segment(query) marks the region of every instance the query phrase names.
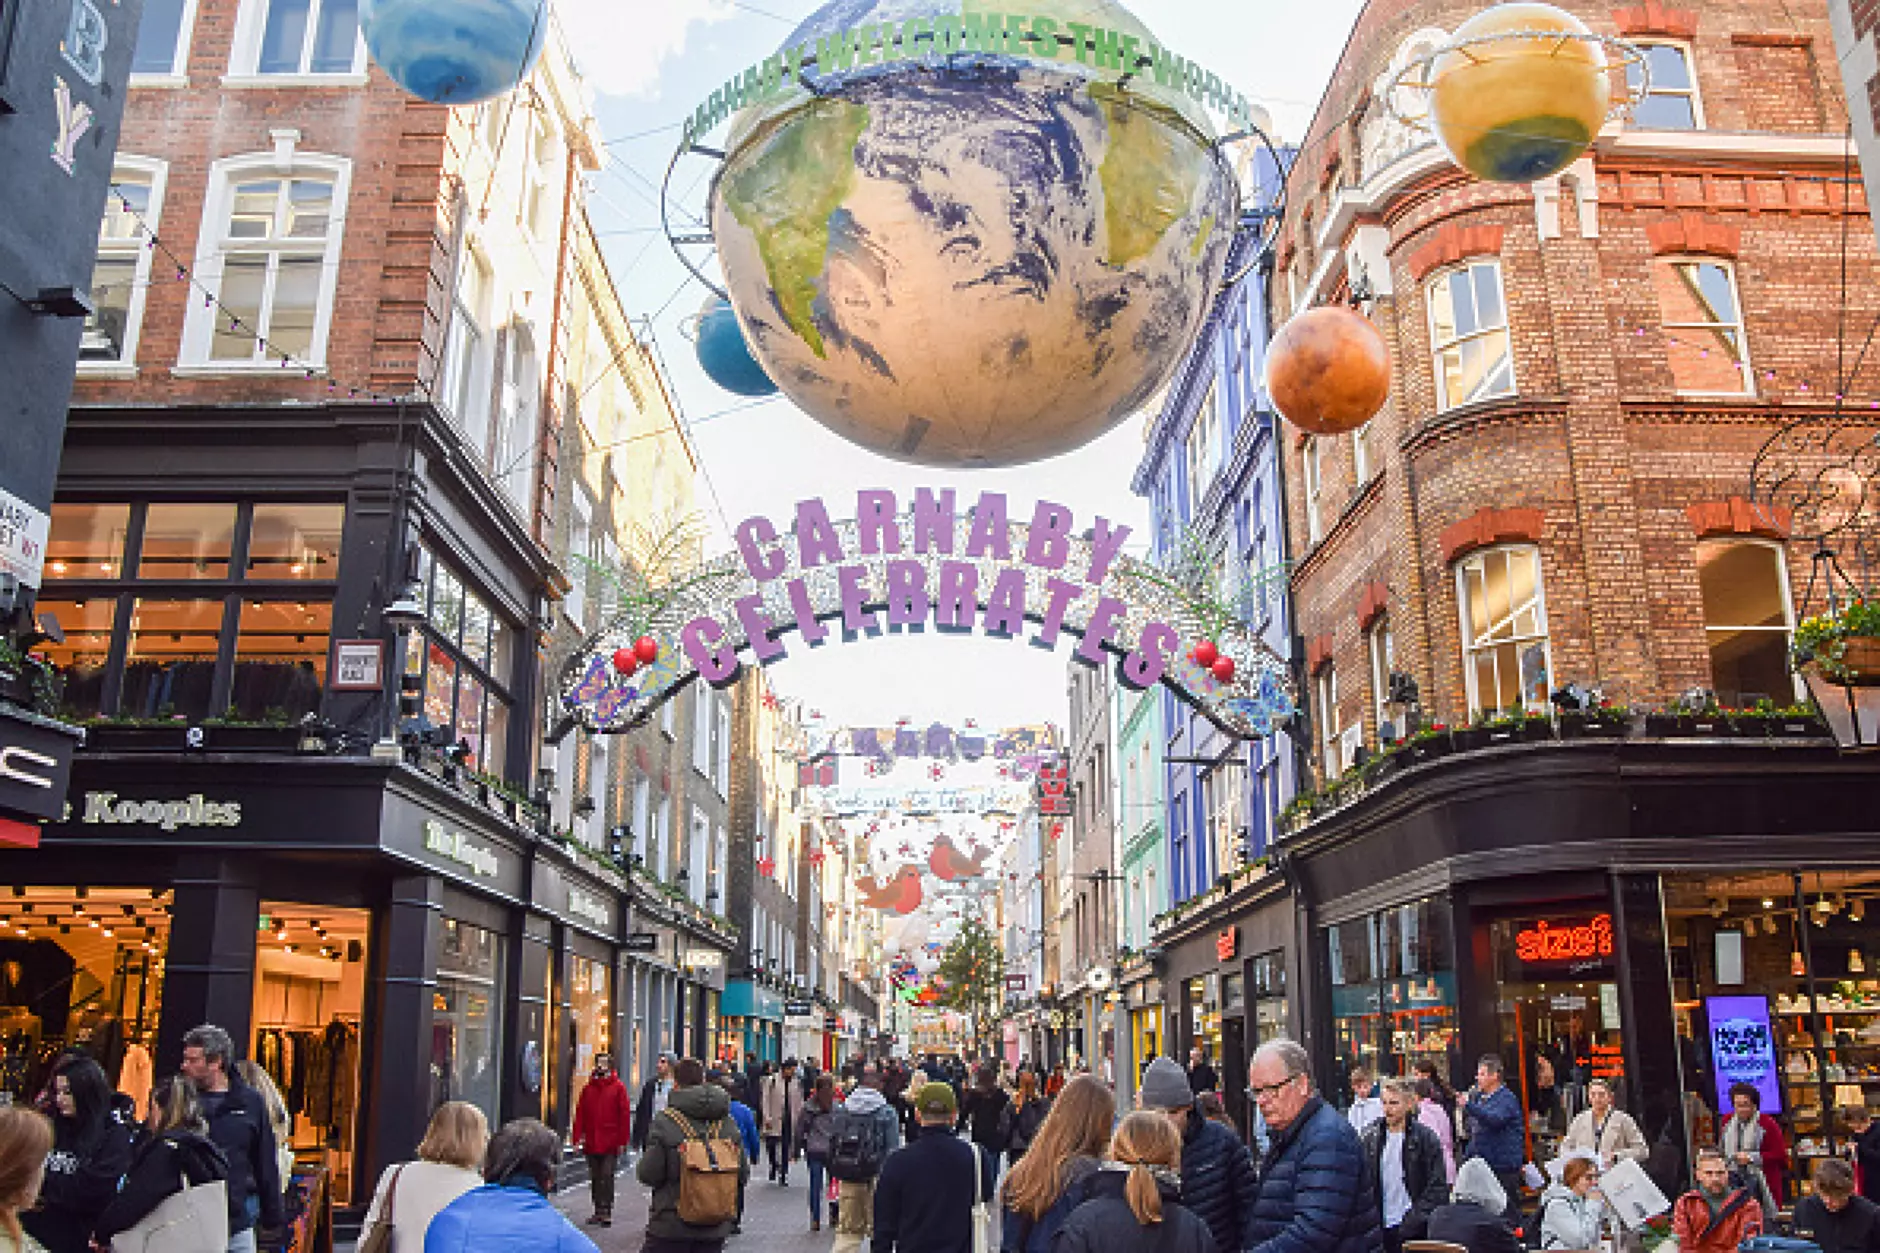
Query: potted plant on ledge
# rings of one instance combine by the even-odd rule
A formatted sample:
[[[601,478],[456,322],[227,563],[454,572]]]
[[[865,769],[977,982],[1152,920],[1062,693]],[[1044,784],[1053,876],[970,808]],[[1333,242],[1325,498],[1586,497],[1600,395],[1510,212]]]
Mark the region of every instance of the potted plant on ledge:
[[[1858,594],[1844,604],[1832,604],[1828,613],[1809,616],[1796,628],[1793,639],[1793,663],[1806,679],[1810,693],[1839,746],[1870,748],[1880,739],[1880,658],[1880,604]]]

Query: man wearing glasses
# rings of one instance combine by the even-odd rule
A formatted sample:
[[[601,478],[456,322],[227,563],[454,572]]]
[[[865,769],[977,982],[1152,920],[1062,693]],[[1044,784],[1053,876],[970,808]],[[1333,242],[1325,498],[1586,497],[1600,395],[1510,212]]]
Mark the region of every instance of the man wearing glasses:
[[[1347,1120],[1313,1091],[1305,1050],[1295,1042],[1278,1038],[1259,1047],[1250,1066],[1248,1091],[1272,1136],[1262,1166],[1247,1247],[1250,1253],[1378,1253],[1383,1248],[1379,1209],[1357,1135]]]

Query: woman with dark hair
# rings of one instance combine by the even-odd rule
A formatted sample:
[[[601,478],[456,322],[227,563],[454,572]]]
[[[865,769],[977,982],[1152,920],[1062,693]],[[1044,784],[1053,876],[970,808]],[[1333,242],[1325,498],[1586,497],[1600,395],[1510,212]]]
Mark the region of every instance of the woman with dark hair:
[[[1745,1188],[1760,1200],[1766,1214],[1774,1215],[1783,1193],[1783,1177],[1787,1162],[1787,1147],[1779,1124],[1760,1109],[1761,1094],[1753,1084],[1738,1082],[1728,1090],[1734,1112],[1723,1122],[1718,1147],[1725,1159],[1733,1187]]]
[[[517,1119],[503,1126],[489,1141],[483,1168],[484,1185],[467,1192],[439,1211],[426,1230],[423,1253],[598,1253],[596,1245],[554,1208],[548,1198],[554,1190],[555,1166],[561,1154],[561,1141],[554,1131],[536,1119]]]
[[[818,1075],[795,1129],[795,1141],[792,1147],[793,1154],[800,1152],[806,1160],[809,1176],[808,1198],[812,1232],[820,1231],[823,1199],[826,1187],[825,1168],[830,1146],[831,1121],[835,1107],[835,1088],[832,1076],[823,1073]]]
[[[51,1253],[90,1253],[92,1226],[116,1192],[118,1182],[131,1163],[132,1127],[119,1117],[113,1088],[101,1067],[89,1058],[72,1061],[57,1072],[52,1083],[54,1146],[46,1160],[38,1207],[23,1216],[24,1229]]]
[[[997,1082],[997,1069],[992,1063],[982,1063],[975,1072],[975,1084],[961,1096],[956,1131],[970,1130],[970,1139],[981,1148],[984,1193],[989,1197],[995,1192],[1000,1170],[1000,1159],[1006,1145],[1001,1129],[1011,1100]]]
[[[122,1184],[97,1221],[93,1232],[98,1244],[109,1246],[112,1238],[137,1226],[186,1184],[193,1188],[227,1180],[228,1168],[224,1154],[208,1137],[208,1127],[194,1084],[179,1075],[163,1081],[153,1090],[144,1141],[137,1146]],[[212,1229],[196,1233],[205,1248],[225,1247],[228,1241],[226,1192],[217,1188],[220,1198],[204,1210]]]
[[[1039,1093],[1036,1075],[1029,1068],[1019,1072],[1017,1079],[1017,1090],[1005,1118],[1001,1131],[1006,1147],[1008,1167],[1016,1165],[1028,1149],[1050,1109],[1050,1100]]]

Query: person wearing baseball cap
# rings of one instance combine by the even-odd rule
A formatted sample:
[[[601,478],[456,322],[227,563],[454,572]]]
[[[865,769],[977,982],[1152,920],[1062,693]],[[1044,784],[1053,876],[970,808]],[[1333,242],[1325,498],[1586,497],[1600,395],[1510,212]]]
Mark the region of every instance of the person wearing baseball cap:
[[[632,1122],[631,1146],[636,1154],[644,1151],[653,1119],[666,1108],[673,1088],[673,1072],[678,1060],[677,1054],[669,1050],[660,1053],[657,1060],[656,1073],[643,1084]]]
[[[977,1147],[951,1133],[960,1105],[952,1086],[943,1082],[930,1082],[910,1092],[912,1107],[924,1131],[916,1140],[887,1156],[874,1193],[874,1233],[871,1253],[973,1253],[975,1206],[983,1192]]]

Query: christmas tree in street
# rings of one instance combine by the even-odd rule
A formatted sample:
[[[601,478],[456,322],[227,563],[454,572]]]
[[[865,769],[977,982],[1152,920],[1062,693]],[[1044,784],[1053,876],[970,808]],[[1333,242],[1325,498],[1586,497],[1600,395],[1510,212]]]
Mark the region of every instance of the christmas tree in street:
[[[1003,953],[996,935],[976,919],[966,919],[958,934],[942,954],[935,981],[942,988],[940,1005],[966,1014],[973,1025],[976,1045],[983,1046],[989,1038],[1003,998],[1004,978]]]

